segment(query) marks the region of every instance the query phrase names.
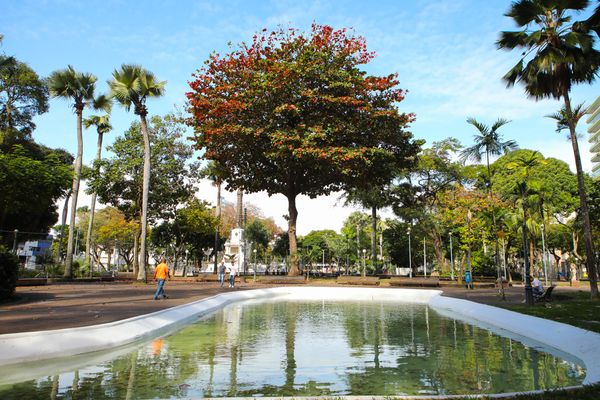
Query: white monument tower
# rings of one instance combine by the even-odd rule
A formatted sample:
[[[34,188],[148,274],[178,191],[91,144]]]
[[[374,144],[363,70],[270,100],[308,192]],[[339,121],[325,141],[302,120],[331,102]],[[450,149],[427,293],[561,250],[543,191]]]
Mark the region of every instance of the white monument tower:
[[[243,193],[241,189],[237,189],[236,219],[236,228],[232,229],[230,237],[225,244],[225,255],[230,259],[223,261],[231,263],[232,261],[237,265],[239,273],[240,272],[244,271],[246,246],[245,247],[244,232],[242,225]]]

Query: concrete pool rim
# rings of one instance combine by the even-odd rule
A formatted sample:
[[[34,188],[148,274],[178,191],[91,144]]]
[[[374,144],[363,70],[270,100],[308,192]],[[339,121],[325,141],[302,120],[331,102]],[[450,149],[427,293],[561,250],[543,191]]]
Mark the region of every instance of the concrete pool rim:
[[[279,287],[229,292],[159,311],[105,324],[46,331],[5,334],[0,336],[0,366],[78,355],[127,345],[169,331],[177,329],[192,320],[215,311],[230,303],[246,300],[278,297],[294,300],[319,300],[352,301],[369,300],[400,302],[406,301],[430,305],[435,310],[469,322],[476,322],[527,338],[567,354],[580,361],[586,367],[586,377],[583,384],[600,383],[600,334],[572,326],[470,301],[442,296],[440,290],[331,287]],[[478,397],[472,394],[461,395],[421,396],[392,396],[405,399]],[[513,396],[518,393],[541,393],[542,391],[521,392],[481,395],[486,397],[501,398]],[[348,399],[378,398],[378,396],[341,396]]]

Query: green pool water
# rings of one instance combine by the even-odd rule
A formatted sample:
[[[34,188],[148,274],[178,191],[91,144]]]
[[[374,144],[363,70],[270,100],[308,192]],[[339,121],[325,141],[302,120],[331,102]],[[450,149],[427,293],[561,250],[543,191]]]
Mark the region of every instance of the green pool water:
[[[314,302],[300,303],[281,301],[251,302],[233,304],[173,334],[141,344],[115,358],[72,370],[23,382],[0,386],[0,399],[128,399],[251,396],[372,395],[495,393],[541,389],[580,384],[585,376],[584,368],[538,349],[466,323],[443,317],[426,305],[383,303]]]

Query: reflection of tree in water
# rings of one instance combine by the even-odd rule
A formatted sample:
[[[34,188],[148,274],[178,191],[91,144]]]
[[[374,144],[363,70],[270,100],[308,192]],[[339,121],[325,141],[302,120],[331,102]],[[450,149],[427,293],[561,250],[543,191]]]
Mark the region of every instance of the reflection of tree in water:
[[[163,338],[160,346],[144,345],[126,355],[96,367],[72,372],[72,387],[60,389],[58,376],[12,385],[9,390],[0,387],[0,398],[8,400],[41,399],[122,399],[184,397],[192,390],[191,397],[214,396],[310,396],[339,394],[340,387],[332,391],[332,383],[313,380],[298,382],[298,350],[306,351],[311,349],[296,349],[297,335],[306,335],[306,328],[321,329],[324,336],[335,323],[342,323],[347,349],[346,360],[353,360],[352,365],[335,370],[347,385],[341,391],[357,395],[377,394],[386,395],[441,393],[465,393],[465,387],[484,392],[500,392],[514,389],[525,390],[570,385],[580,382],[583,377],[574,378],[581,370],[572,371],[570,365],[549,355],[537,352],[518,343],[464,323],[440,318],[436,313],[421,306],[400,307],[388,304],[354,303],[306,303],[284,302],[258,305],[229,307],[201,323],[186,327],[174,335]],[[247,382],[252,356],[262,351],[266,340],[273,341],[274,350],[281,358],[281,385],[261,381]]]
[[[366,304],[358,309],[348,309],[345,322],[348,343],[355,354],[365,354],[372,345],[375,361],[348,370],[347,379],[350,392],[354,394],[390,394],[444,394],[474,392],[501,392],[512,391],[517,386],[520,391],[571,385],[581,381],[573,378],[570,365],[548,354],[539,352],[506,338],[494,335],[490,332],[473,326],[440,317],[435,313],[426,311],[415,305],[415,312],[401,313],[387,311],[385,317],[373,311],[365,312],[370,306]],[[386,320],[387,330],[378,329]],[[386,337],[379,337],[381,331]]]

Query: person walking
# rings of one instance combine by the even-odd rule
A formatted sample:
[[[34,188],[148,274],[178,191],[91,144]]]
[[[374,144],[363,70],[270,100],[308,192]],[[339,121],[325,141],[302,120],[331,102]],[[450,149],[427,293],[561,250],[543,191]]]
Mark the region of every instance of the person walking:
[[[234,288],[235,282],[235,277],[237,273],[237,267],[233,261],[232,261],[231,265],[229,269],[229,286],[230,288]]]
[[[218,279],[220,283],[220,287],[223,287],[224,284],[226,267],[223,261],[221,261],[221,263],[218,268]]]
[[[166,258],[162,256],[160,264],[155,268],[154,278],[157,282],[157,288],[156,292],[154,296],[154,300],[158,300],[159,296],[161,296],[161,294],[163,298],[168,298],[164,290],[164,284],[166,280],[170,277],[170,272],[168,267],[166,263]]]

